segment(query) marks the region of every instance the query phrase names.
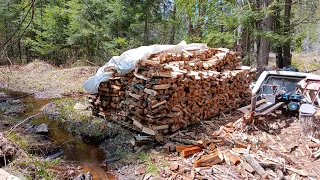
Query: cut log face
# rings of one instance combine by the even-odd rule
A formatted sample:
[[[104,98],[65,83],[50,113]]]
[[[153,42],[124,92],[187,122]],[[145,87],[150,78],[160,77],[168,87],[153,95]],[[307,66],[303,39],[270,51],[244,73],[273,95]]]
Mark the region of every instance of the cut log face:
[[[306,137],[311,136],[317,138],[319,138],[320,136],[320,116],[316,115],[305,115],[300,113],[299,115],[300,125],[301,135]]]
[[[89,101],[92,105],[93,113],[102,115],[106,118],[120,112],[131,119],[130,121],[134,127],[138,127],[142,131],[148,134],[154,134],[168,132],[173,132],[212,117],[222,111],[236,108],[241,106],[243,101],[250,101],[251,93],[249,86],[255,76],[255,72],[249,67],[240,67],[241,58],[237,57],[237,54],[227,49],[206,48],[208,49],[201,49],[183,50],[182,53],[172,52],[163,52],[152,55],[145,60],[140,60],[133,72],[123,75],[115,73],[108,81],[100,84],[98,94],[90,97]]]

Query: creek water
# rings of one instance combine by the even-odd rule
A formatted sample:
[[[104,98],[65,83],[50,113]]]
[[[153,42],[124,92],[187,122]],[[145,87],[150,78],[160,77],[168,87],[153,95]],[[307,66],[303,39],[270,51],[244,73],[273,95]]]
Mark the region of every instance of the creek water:
[[[57,121],[49,119],[44,115],[39,115],[41,116],[37,116],[30,121],[30,123],[38,125],[44,123],[48,125],[49,133],[49,137],[54,145],[60,146],[63,151],[63,155],[62,158],[68,162],[83,166],[85,169],[90,170],[93,175],[93,179],[100,179],[100,177],[106,175],[99,166],[100,166],[105,159],[105,152],[99,148],[99,144],[89,143],[82,141],[80,137],[72,135],[59,126],[59,124]],[[38,113],[43,106],[54,100],[52,99],[37,99],[32,96],[28,96],[20,99],[26,106],[26,112],[18,118],[23,119],[33,114]],[[11,97],[20,97],[26,95],[25,93],[14,91],[9,91],[4,89],[0,89],[0,91],[5,93]]]

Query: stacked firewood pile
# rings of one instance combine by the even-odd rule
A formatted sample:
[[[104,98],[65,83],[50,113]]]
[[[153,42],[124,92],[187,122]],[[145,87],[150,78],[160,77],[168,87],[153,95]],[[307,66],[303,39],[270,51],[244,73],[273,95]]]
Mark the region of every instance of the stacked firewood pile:
[[[94,115],[96,115],[111,116],[111,115],[121,111],[122,110],[120,104],[122,102],[125,100],[125,96],[128,85],[132,80],[132,74],[127,74],[123,75],[115,73],[107,82],[104,82],[100,83],[99,87],[98,94],[88,96],[90,102],[92,106],[92,111]]]
[[[256,73],[249,68],[238,66],[241,60],[237,54],[227,49],[221,49],[207,48],[205,49],[184,51],[181,53],[164,52],[153,55],[146,60],[140,60],[133,72],[125,75],[126,81],[122,80],[122,76],[116,75],[107,82],[101,83],[99,89],[99,93],[90,100],[93,106],[94,112],[106,115],[116,112],[120,112],[130,119],[133,124],[144,132],[148,134],[154,135],[158,132],[174,132],[189,125],[211,117],[222,111],[239,107],[243,101],[248,99],[251,95],[249,86]]]

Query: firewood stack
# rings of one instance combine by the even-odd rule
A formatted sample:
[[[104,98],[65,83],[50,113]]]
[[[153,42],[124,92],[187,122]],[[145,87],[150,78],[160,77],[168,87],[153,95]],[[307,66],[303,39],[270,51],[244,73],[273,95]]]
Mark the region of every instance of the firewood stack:
[[[111,116],[109,115],[115,114],[121,111],[123,107],[121,103],[125,100],[125,96],[127,88],[129,83],[131,84],[132,77],[129,76],[133,74],[127,74],[123,75],[115,73],[107,82],[103,82],[99,84],[98,94],[93,95],[89,95],[89,102],[91,103],[92,107],[92,111],[94,115]]]
[[[251,95],[249,88],[255,73],[247,67],[239,67],[240,59],[237,54],[226,49],[220,49],[209,48],[205,49],[184,51],[180,53],[163,52],[152,56],[146,60],[140,60],[134,71],[128,74],[133,74],[132,81],[124,83],[118,83],[117,76],[105,83],[101,83],[97,100],[93,101],[100,105],[100,112],[112,112],[107,110],[109,109],[120,111],[120,106],[132,123],[142,131],[148,134],[154,135],[158,132],[174,132],[191,124],[197,123],[202,120],[207,119],[220,112],[225,110],[239,107],[242,101],[248,99]],[[110,92],[115,93],[119,93],[118,96],[109,97]],[[124,97],[123,92],[126,88],[127,90]],[[97,103],[98,98],[101,102]]]

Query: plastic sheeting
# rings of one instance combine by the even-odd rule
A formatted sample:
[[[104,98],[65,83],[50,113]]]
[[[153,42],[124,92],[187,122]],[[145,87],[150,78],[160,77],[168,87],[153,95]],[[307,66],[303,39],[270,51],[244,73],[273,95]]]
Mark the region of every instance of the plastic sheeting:
[[[163,51],[174,52],[180,53],[184,50],[190,50],[194,49],[207,48],[206,44],[199,43],[187,44],[183,41],[176,45],[160,45],[142,46],[138,48],[129,50],[125,52],[119,56],[115,56],[110,59],[104,66],[100,67],[95,75],[91,77],[83,84],[83,88],[91,94],[94,94],[98,92],[98,87],[101,82],[106,82],[112,76],[113,72],[112,70],[116,70],[118,73],[123,74],[127,73],[133,70],[138,62],[140,60],[149,58],[152,54],[156,54]]]

